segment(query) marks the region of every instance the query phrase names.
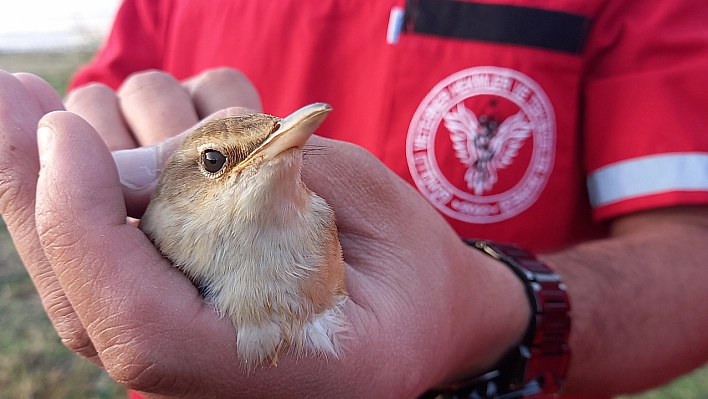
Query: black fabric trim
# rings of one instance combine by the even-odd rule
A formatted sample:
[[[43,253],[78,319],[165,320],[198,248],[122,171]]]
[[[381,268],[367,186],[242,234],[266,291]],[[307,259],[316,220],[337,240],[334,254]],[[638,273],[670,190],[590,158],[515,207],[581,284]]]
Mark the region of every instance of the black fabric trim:
[[[407,0],[405,14],[404,31],[455,38],[535,47],[574,54],[581,54],[591,25],[591,19],[585,16],[556,11],[517,6],[445,0]]]

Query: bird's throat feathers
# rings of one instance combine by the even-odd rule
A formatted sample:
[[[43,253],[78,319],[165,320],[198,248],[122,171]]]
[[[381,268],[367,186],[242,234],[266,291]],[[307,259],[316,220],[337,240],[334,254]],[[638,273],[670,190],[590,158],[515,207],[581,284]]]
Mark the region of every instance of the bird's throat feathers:
[[[314,200],[315,195],[303,184],[300,175],[302,160],[301,150],[293,149],[273,160],[265,161],[257,161],[243,170],[239,175],[230,178],[238,181],[229,182],[227,187],[228,195],[222,195],[219,199],[232,202],[219,205],[220,209],[229,209],[232,219],[240,221],[256,221],[263,224],[287,225],[291,222],[297,223],[297,219],[304,213],[308,212],[314,207],[319,206],[318,201]]]

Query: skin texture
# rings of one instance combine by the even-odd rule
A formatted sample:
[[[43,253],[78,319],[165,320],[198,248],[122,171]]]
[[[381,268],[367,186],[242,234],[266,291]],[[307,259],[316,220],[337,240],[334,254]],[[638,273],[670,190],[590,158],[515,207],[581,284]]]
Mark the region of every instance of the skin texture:
[[[62,107],[56,94],[35,76],[0,74],[0,210],[62,340],[74,351],[104,367],[116,380],[151,397],[401,397],[414,397],[432,386],[484,370],[520,339],[530,315],[521,285],[506,267],[462,244],[440,216],[412,189],[361,148],[315,137],[309,142],[319,150],[304,163],[303,180],[315,192],[327,200],[337,214],[351,300],[344,311],[354,327],[345,358],[335,362],[309,356],[298,361],[283,356],[277,368],[265,369],[248,378],[238,369],[235,345],[236,329],[204,304],[193,285],[155,250],[147,238],[124,217],[141,216],[167,154],[175,150],[175,140],[117,157],[118,171],[105,145],[115,133],[125,135],[118,142],[145,145],[185,131],[217,109],[254,104],[253,92],[240,73],[224,69],[210,72],[183,86],[154,71],[139,78],[159,81],[148,91],[126,85],[114,95],[119,99],[149,96],[160,105],[129,108],[125,99],[117,109],[81,100],[84,88],[71,95],[70,110],[97,125],[91,126],[73,113],[45,113]],[[541,256],[564,277],[573,306],[572,357],[566,393],[609,395],[648,388],[677,376],[708,360],[708,342],[703,333],[708,327],[708,269],[703,265],[708,256],[708,215],[703,207],[679,207],[634,214],[612,222],[613,237]],[[192,108],[197,116],[177,126],[162,123],[175,115],[155,113],[153,109],[180,110]],[[183,98],[158,95],[176,87],[200,87]],[[128,122],[119,129],[99,122],[118,118]],[[218,116],[244,112],[239,108],[232,108]],[[49,129],[39,129],[39,146],[35,141],[36,124]],[[203,81],[221,82],[213,87]]]

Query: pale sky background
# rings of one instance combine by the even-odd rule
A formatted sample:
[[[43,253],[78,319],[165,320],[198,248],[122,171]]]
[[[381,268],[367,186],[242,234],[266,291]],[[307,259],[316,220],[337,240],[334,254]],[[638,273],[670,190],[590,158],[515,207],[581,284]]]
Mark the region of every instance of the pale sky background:
[[[91,42],[100,42],[109,31],[113,18],[120,4],[120,0],[0,0],[0,52],[57,49],[79,46]]]

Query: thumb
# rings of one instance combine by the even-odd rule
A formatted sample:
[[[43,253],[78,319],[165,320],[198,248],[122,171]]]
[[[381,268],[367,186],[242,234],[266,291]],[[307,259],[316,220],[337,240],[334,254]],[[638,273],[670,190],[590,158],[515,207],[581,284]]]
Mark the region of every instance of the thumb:
[[[135,218],[140,218],[144,212],[150,200],[150,196],[156,185],[159,176],[164,166],[171,155],[189,132],[185,132],[154,145],[126,150],[120,150],[112,153],[113,158],[116,165],[128,215]]]

